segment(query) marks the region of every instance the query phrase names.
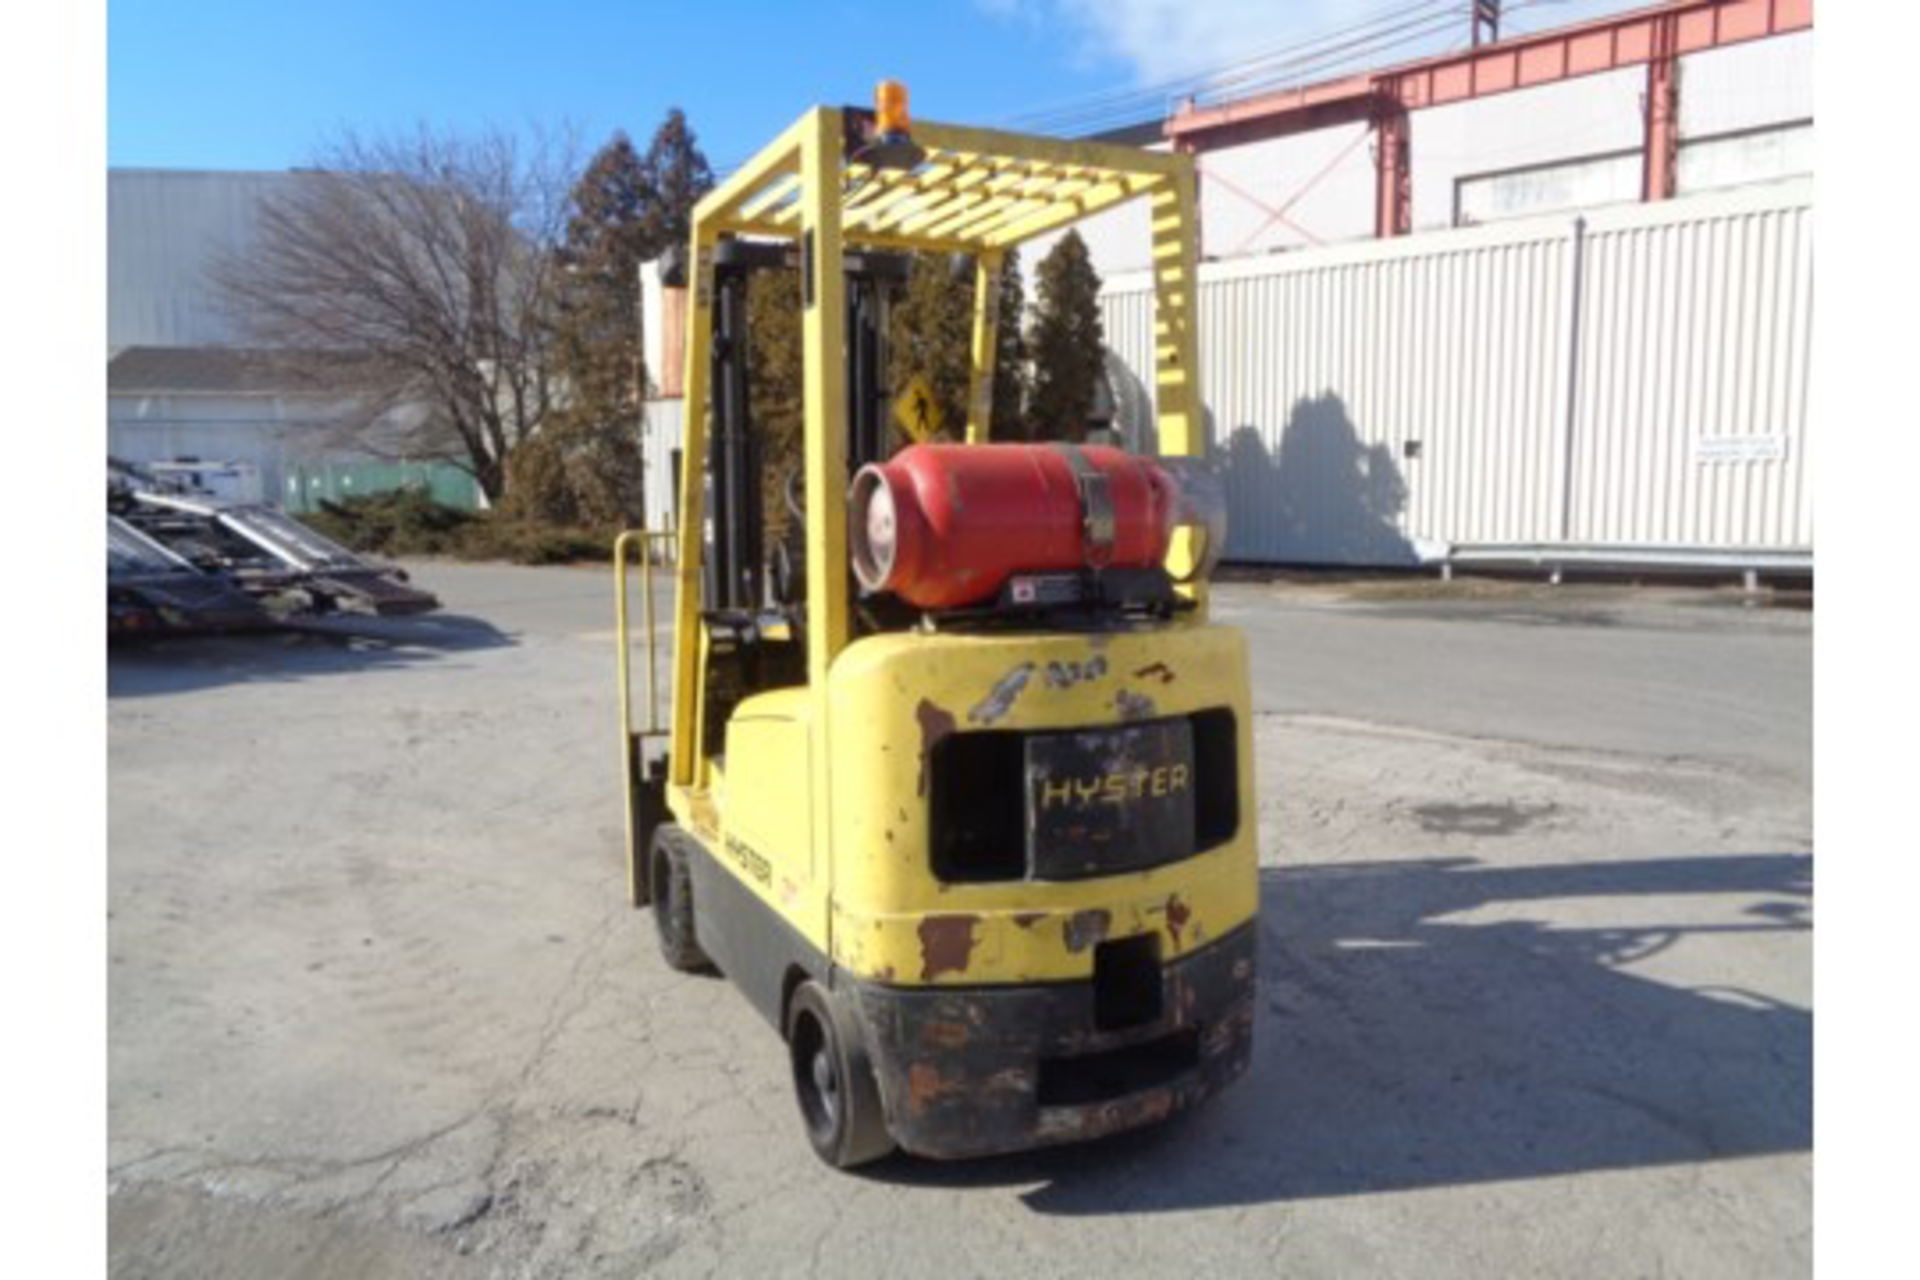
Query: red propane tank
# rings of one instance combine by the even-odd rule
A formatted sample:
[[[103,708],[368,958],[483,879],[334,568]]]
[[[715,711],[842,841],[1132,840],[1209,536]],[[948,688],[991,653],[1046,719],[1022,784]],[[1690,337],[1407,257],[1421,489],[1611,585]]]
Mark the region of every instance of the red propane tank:
[[[857,580],[870,592],[888,591],[921,608],[945,608],[985,601],[1014,573],[1157,565],[1166,557],[1178,494],[1176,483],[1157,462],[1110,447],[1041,444],[911,445],[887,462],[867,465],[856,475],[849,498],[850,547]]]

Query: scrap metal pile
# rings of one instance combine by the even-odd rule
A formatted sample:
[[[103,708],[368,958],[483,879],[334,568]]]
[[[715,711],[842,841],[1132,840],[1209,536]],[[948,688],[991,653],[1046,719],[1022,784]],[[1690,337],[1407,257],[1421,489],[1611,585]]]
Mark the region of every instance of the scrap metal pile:
[[[409,584],[404,570],[364,559],[278,511],[259,504],[230,502],[182,481],[111,459],[108,474],[108,635],[247,629],[272,626],[291,619],[341,613],[375,616],[413,615],[439,607],[437,597]]]

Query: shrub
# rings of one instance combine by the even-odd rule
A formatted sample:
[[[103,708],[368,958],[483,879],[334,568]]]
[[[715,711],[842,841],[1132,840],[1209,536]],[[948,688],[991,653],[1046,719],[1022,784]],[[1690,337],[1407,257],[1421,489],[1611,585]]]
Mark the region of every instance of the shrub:
[[[576,527],[550,525],[498,515],[494,515],[476,522],[464,531],[456,550],[460,558],[470,560],[502,560],[529,565],[559,564],[580,561],[605,561],[611,558],[611,536]]]
[[[544,433],[522,441],[509,455],[506,464],[506,488],[500,511],[512,520],[562,526],[578,523],[578,506],[569,479],[564,452],[553,438]]]
[[[474,513],[435,502],[423,489],[403,488],[376,494],[321,501],[319,510],[301,518],[318,532],[355,551],[388,556],[450,554],[479,519]]]
[[[355,551],[384,556],[444,555],[474,561],[499,560],[531,565],[610,560],[613,534],[571,523],[556,523],[499,511],[471,512],[433,502],[423,491],[408,489],[321,503],[320,510],[301,519],[319,532]]]

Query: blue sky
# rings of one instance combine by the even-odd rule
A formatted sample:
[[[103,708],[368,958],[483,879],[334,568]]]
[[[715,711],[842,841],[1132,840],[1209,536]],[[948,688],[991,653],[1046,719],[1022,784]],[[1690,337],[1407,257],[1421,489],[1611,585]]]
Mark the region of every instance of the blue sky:
[[[972,123],[998,123],[1025,111],[1164,80],[1370,19],[1437,13],[1438,31],[1415,31],[1387,60],[1464,43],[1467,19],[1446,20],[1452,0],[826,0],[709,0],[705,3],[634,0],[461,0],[111,0],[108,12],[108,153],[112,166],[273,169],[307,163],[342,127],[376,133],[427,123],[454,128],[572,124],[592,146],[620,127],[643,143],[670,105],[683,107],[716,167],[736,164],[810,103],[864,102],[883,75],[908,81],[916,115]],[[1625,0],[1509,0],[1512,28],[1529,30],[1632,5]]]

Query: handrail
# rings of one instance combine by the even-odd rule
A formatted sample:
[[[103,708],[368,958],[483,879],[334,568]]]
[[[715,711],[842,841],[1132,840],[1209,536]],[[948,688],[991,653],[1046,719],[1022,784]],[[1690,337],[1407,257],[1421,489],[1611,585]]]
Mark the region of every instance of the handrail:
[[[664,736],[667,730],[661,724],[658,701],[656,619],[654,604],[652,546],[657,543],[670,552],[675,535],[672,530],[626,530],[616,537],[614,548],[619,684],[623,738],[637,733],[641,737]],[[644,567],[643,616],[647,648],[647,712],[645,727],[636,731],[633,727],[631,693],[630,617],[628,603],[628,551],[636,542],[643,545],[642,562]]]
[[[629,898],[635,906],[645,905],[650,899],[645,868],[644,838],[649,821],[641,809],[645,769],[640,747],[642,739],[668,735],[661,723],[657,684],[657,646],[653,592],[653,545],[657,542],[671,553],[675,534],[667,530],[629,530],[617,535],[614,546],[618,663],[624,803],[628,856]],[[630,622],[628,603],[628,549],[641,544],[645,578],[643,593],[643,618],[647,636],[647,726],[636,731],[632,716]]]

